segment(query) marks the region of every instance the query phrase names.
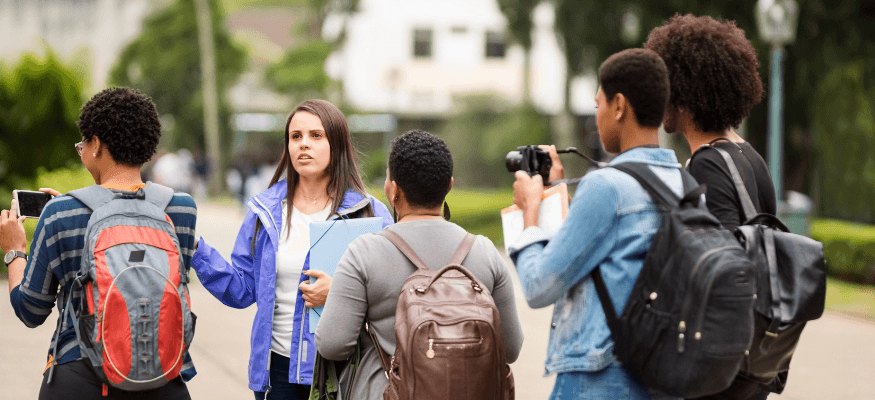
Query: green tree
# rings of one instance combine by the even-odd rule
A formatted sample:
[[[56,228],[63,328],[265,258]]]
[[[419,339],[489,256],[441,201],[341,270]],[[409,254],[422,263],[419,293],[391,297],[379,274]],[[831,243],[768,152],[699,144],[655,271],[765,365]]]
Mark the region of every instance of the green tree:
[[[535,145],[549,143],[550,133],[550,125],[547,117],[539,113],[533,105],[527,103],[514,108],[494,95],[471,95],[458,99],[457,111],[439,131],[439,135],[446,143],[453,155],[454,165],[456,183],[461,187],[476,187],[509,188],[514,180],[514,175],[506,170],[505,157],[507,153],[523,145]]]
[[[324,71],[324,63],[334,48],[334,44],[320,40],[307,43],[288,51],[279,62],[268,67],[265,73],[265,81],[277,92],[293,95],[299,98],[324,97],[329,88],[331,80]]]
[[[534,9],[542,0],[498,0],[498,4],[501,11],[507,20],[510,34],[514,40],[523,48],[524,52],[523,85],[523,100],[527,103],[531,102],[530,83],[531,61],[530,53],[532,46],[532,41],[531,34],[534,24],[532,18],[532,13]]]
[[[168,145],[173,148],[205,149],[202,84],[196,14],[193,0],[179,0],[144,20],[142,34],[124,49],[110,75],[112,84],[136,88],[152,98],[160,115],[172,115],[173,126]],[[229,126],[230,108],[223,94],[235,82],[246,66],[246,55],[244,50],[234,43],[224,27],[224,16],[217,0],[209,0],[214,36],[221,138],[223,163],[228,162],[231,146],[231,130]]]
[[[325,41],[321,37],[323,23],[330,12],[349,15],[357,11],[358,0],[342,0],[338,1],[320,0],[307,0],[307,12],[311,15],[302,26],[297,27],[298,33],[309,38],[308,42],[288,50],[280,60],[267,68],[264,75],[266,83],[275,91],[292,96],[299,100],[310,98],[324,98],[335,89],[338,84],[328,77],[324,69],[325,63],[330,55],[344,41],[344,33],[333,41]]]
[[[847,142],[823,140],[814,136],[815,128],[838,118],[822,111],[823,106],[835,101],[817,90],[836,66],[859,63],[859,85],[845,85],[855,96],[875,88],[875,63],[867,61],[875,59],[875,3],[871,0],[839,0],[827,2],[820,0],[798,0],[800,11],[796,41],[787,47],[787,56],[784,65],[784,132],[785,188],[814,195],[817,204],[839,204],[844,196],[859,196],[862,202],[874,203],[875,199],[851,186],[841,186],[842,190],[816,190],[817,182],[849,182],[827,166],[838,162],[825,154],[839,156]],[[697,0],[622,0],[603,2],[556,0],[556,30],[568,61],[569,78],[586,70],[594,70],[610,55],[625,48],[642,46],[651,30],[678,13],[710,16],[735,21],[756,48],[760,62],[760,73],[768,91],[771,47],[760,39],[755,20],[755,0],[724,2]],[[748,139],[762,154],[766,154],[767,128],[767,97],[763,102],[753,109],[746,123]],[[623,40],[623,14],[634,12],[640,21],[641,35],[631,42]],[[848,214],[832,208],[820,208],[825,216],[850,218]],[[853,128],[854,143],[865,142],[866,132]],[[875,223],[875,215],[856,213],[855,218]],[[844,173],[863,175],[862,170]],[[821,178],[815,180],[815,169]],[[829,135],[826,130],[817,135]]]
[[[82,138],[76,123],[82,103],[82,84],[73,69],[63,65],[50,50],[45,58],[41,59],[31,54],[25,55],[16,66],[9,70],[0,69],[0,208],[8,208],[12,189],[31,189],[39,170],[50,170],[74,165],[80,161],[73,145]]]

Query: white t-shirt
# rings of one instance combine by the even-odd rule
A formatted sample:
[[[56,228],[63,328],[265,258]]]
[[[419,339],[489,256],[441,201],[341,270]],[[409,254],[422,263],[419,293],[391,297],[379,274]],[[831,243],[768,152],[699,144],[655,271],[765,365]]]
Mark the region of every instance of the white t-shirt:
[[[283,199],[281,207],[283,211],[282,222],[282,230],[276,258],[276,265],[277,269],[275,291],[276,298],[273,317],[271,351],[289,357],[294,323],[294,317],[296,298],[304,263],[310,246],[309,223],[314,222],[325,221],[331,211],[331,204],[321,211],[308,215],[304,214],[293,207],[292,212],[290,233],[285,222],[287,217],[287,200]]]

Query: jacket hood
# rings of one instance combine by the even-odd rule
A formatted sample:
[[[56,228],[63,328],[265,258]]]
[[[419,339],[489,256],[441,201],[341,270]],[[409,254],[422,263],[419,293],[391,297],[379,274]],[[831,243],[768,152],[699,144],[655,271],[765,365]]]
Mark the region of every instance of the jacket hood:
[[[260,193],[254,197],[255,203],[269,210],[275,209],[287,196],[287,187],[286,180],[281,180],[268,189]],[[367,205],[371,196],[363,194],[349,187],[345,193],[337,214],[342,216],[359,210]]]

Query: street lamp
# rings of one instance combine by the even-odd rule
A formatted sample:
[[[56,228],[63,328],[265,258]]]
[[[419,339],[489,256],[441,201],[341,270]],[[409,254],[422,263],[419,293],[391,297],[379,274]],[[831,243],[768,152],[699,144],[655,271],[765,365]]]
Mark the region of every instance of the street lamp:
[[[756,19],[760,35],[764,41],[771,44],[771,71],[769,101],[769,147],[768,156],[771,175],[776,192],[778,203],[783,198],[782,173],[783,128],[782,101],[782,62],[785,55],[783,46],[792,43],[795,39],[798,16],[798,7],[795,0],[758,0],[756,7]]]

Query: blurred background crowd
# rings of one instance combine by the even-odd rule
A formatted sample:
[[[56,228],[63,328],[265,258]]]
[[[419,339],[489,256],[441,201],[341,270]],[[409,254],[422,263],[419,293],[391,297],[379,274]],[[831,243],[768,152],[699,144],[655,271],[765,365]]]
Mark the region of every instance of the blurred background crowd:
[[[92,183],[72,146],[81,138],[75,123],[84,101],[107,86],[130,86],[150,96],[157,106],[164,131],[159,152],[145,168],[146,178],[193,194],[197,200],[241,204],[267,186],[280,154],[287,115],[298,102],[319,97],[338,105],[346,114],[361,160],[363,177],[380,197],[388,143],[399,133],[419,127],[444,138],[454,155],[456,187],[449,198],[455,221],[502,244],[499,210],[510,204],[513,175],[505,171],[504,156],[519,145],[539,144],[573,146],[601,161],[610,157],[600,147],[595,121],[596,68],[613,52],[642,45],[650,30],[678,12],[735,20],[756,47],[767,95],[738,130],[763,156],[776,149],[779,161],[776,178],[782,186],[783,211],[796,230],[824,242],[833,286],[872,295],[875,272],[875,0],[796,0],[791,8],[782,0],[741,0],[729,2],[689,0],[263,0],[0,0],[0,123],[0,204],[10,204],[11,190],[52,186],[62,192]],[[775,41],[757,23],[762,17],[791,28],[791,37]],[[682,136],[664,134],[661,145],[674,149],[683,163],[691,154]],[[866,301],[852,301],[847,311],[875,320],[875,301],[865,296]],[[565,164],[568,176],[585,174],[588,164],[570,158]],[[782,99],[777,115],[769,116],[769,101]],[[764,5],[773,7],[764,14],[756,8]],[[777,132],[769,123],[780,117]]]

